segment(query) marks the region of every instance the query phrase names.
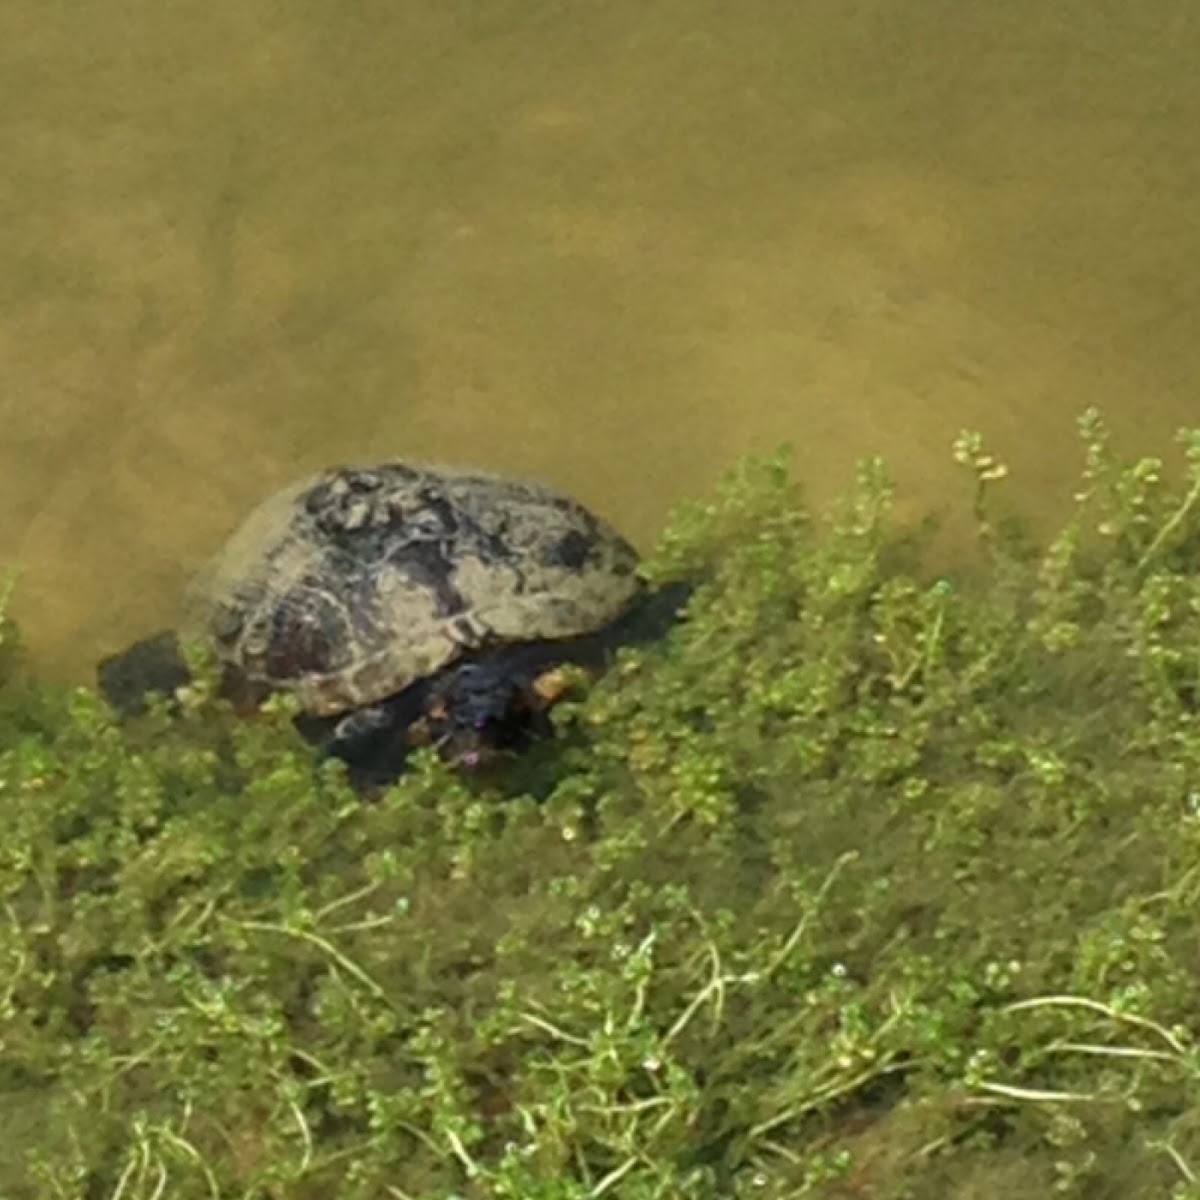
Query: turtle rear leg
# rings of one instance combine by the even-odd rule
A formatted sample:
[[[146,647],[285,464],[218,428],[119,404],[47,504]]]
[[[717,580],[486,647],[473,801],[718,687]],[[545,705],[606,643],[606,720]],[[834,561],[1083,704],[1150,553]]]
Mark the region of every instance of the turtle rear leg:
[[[160,694],[170,698],[192,679],[185,661],[175,631],[166,630],[137,641],[123,651],[101,660],[97,667],[97,675],[100,692],[121,717],[130,718],[146,712],[148,694]]]

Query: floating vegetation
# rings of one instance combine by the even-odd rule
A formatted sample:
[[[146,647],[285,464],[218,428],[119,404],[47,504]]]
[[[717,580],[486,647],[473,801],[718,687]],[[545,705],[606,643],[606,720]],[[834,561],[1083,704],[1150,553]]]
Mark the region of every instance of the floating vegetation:
[[[657,581],[700,577],[685,618],[662,642],[623,651],[614,669],[555,714],[561,736],[488,779],[462,778],[422,751],[399,783],[366,801],[292,732],[286,705],[243,721],[202,688],[172,712],[162,703],[125,728],[91,691],[56,692],[12,668],[0,693],[0,1196],[180,1200],[208,1197],[434,1200],[715,1200],[798,1197],[940,1200],[945,1196],[1200,1197],[1200,931],[1200,572],[1200,432],[1184,433],[1184,469],[1118,459],[1096,414],[1083,418],[1084,472],[1070,522],[1044,547],[1013,530],[997,489],[1020,486],[971,434],[956,443],[980,539],[953,572],[928,567],[927,535],[895,524],[886,470],[872,461],[829,515],[808,512],[782,456],[742,463],[709,500],[676,515],[650,567]]]

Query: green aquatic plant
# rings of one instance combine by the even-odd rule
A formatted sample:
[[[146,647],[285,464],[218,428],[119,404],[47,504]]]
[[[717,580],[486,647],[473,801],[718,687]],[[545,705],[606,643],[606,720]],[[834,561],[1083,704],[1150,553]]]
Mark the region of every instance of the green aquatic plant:
[[[366,800],[296,738],[284,701],[247,722],[219,702],[202,669],[184,700],[123,726],[90,690],[57,691],[14,669],[0,690],[0,1198],[346,1198],[444,1200],[903,1198],[1037,1194],[1096,1197],[1200,1196],[1200,939],[1193,916],[1200,893],[1200,574],[1200,434],[1186,433],[1181,474],[1152,459],[1121,462],[1095,413],[1083,417],[1084,472],[1069,522],[1042,546],[1001,509],[1003,468],[972,433],[957,442],[982,538],[953,570],[929,567],[922,532],[897,527],[885,468],[872,460],[829,514],[808,511],[782,455],[740,463],[709,501],[682,509],[647,567],[654,580],[698,579],[684,619],[659,643],[624,650],[612,670],[555,713],[559,736],[490,777],[457,776],[422,751],[396,786]]]

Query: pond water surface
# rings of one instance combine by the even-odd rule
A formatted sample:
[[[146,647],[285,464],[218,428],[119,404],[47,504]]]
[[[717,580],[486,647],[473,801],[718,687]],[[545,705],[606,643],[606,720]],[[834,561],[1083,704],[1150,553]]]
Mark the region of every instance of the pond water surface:
[[[944,505],[963,489],[948,448],[959,428],[979,428],[1013,469],[1008,489],[1036,519],[1061,512],[1077,469],[1076,414],[1098,404],[1130,451],[1166,450],[1178,425],[1200,422],[1200,223],[1197,219],[1200,7],[1177,0],[1003,0],[605,0],[357,0],[6,1],[0,14],[0,210],[0,562],[22,570],[15,605],[37,664],[60,679],[88,679],[96,656],[170,620],[185,579],[260,496],[307,470],[336,462],[401,455],[542,477],[574,492],[649,545],[675,501],[704,491],[739,454],[792,442],[800,475],[818,502],[842,489],[861,455],[881,453],[891,462],[907,513]]]

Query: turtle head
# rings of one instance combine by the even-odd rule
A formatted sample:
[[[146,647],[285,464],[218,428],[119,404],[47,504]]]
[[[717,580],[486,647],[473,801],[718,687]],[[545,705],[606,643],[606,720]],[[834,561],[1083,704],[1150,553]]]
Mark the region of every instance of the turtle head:
[[[431,690],[425,707],[424,722],[427,736],[448,763],[469,770],[480,769],[504,754],[518,751],[548,728],[543,701],[536,682],[497,663],[467,663],[452,669]]]

